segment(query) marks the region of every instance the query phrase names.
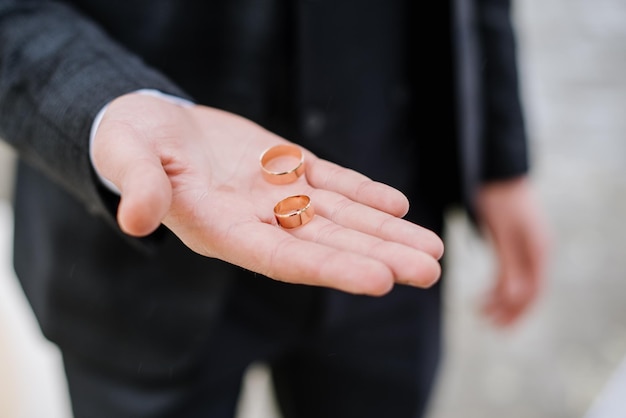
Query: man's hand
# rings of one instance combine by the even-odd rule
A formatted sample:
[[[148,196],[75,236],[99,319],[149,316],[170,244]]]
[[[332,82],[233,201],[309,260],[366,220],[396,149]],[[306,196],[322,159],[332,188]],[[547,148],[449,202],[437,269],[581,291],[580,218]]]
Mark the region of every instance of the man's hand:
[[[434,233],[402,219],[408,209],[408,200],[399,191],[317,157],[305,150],[305,175],[289,185],[273,185],[264,180],[259,167],[259,157],[263,150],[286,141],[244,118],[204,106],[181,107],[157,98],[129,93],[112,102],[104,115],[93,142],[94,162],[99,173],[114,183],[122,193],[117,220],[123,231],[134,236],[146,236],[163,223],[194,251],[205,256],[218,258],[278,280],[337,288],[348,292],[380,295],[389,291],[396,282],[425,288],[434,283],[440,275],[439,259],[443,252],[443,243]],[[291,231],[277,226],[273,212],[274,205],[283,198],[297,194],[309,195],[316,214],[309,224]]]
[[[539,295],[546,272],[547,255],[549,250],[548,230],[538,205],[531,191],[528,179],[518,178],[511,180],[496,182],[483,186],[479,193],[477,204],[479,220],[486,229],[494,245],[498,263],[496,283],[489,295],[484,306],[484,311],[497,325],[505,326],[513,324],[526,311]]]

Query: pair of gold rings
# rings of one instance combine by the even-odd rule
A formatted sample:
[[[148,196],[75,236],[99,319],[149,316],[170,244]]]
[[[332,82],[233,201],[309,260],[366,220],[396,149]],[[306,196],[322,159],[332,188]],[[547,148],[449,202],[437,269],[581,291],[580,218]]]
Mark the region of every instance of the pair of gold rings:
[[[261,154],[260,163],[264,179],[273,184],[282,185],[295,182],[304,172],[304,155],[301,148],[294,145],[286,144],[281,144],[270,148],[266,150]],[[277,203],[274,208],[274,214],[277,221],[281,227],[289,229],[298,227],[306,224],[314,217],[314,210],[311,204],[311,199],[305,195],[294,195],[286,198]]]

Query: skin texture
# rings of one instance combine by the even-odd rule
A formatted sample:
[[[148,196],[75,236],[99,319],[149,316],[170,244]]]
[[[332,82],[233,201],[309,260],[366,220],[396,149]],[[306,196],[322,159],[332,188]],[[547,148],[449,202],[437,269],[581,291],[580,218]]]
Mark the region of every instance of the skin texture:
[[[515,324],[537,299],[541,292],[546,274],[548,256],[551,244],[548,227],[536,198],[533,194],[529,179],[524,177],[487,184],[479,192],[477,201],[478,217],[493,245],[497,262],[495,284],[488,294],[483,306],[483,313],[497,325],[504,327]]]
[[[426,288],[436,282],[440,275],[439,259],[443,253],[443,244],[435,233],[400,218],[408,212],[408,199],[397,190],[317,157],[305,150],[305,175],[289,185],[273,185],[264,180],[260,172],[259,155],[270,146],[288,142],[248,120],[226,112],[203,106],[183,107],[146,95],[128,94],[113,101],[104,115],[93,142],[93,157],[96,170],[118,187],[122,195],[117,216],[121,229],[131,236],[146,236],[162,223],[171,230],[192,250],[205,256],[218,258],[277,280],[330,287],[358,294],[383,295],[397,283]],[[307,225],[286,231],[277,225],[273,212],[274,205],[283,198],[297,193],[310,196],[316,215]]]

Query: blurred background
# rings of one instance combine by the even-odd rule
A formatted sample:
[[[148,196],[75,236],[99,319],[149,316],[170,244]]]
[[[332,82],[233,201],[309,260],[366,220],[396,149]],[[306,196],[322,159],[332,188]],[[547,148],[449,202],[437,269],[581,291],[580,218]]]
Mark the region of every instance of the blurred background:
[[[515,328],[503,331],[492,328],[478,313],[480,301],[492,282],[492,254],[476,236],[461,213],[451,214],[447,242],[449,269],[446,286],[446,357],[428,418],[475,417],[626,418],[626,133],[626,2],[622,0],[517,0],[514,4],[519,39],[522,85],[535,166],[533,177],[549,217],[555,244],[545,294],[530,315]],[[10,418],[71,418],[58,351],[42,337],[11,269],[11,212],[9,203],[14,155],[8,147],[0,142],[0,416]],[[276,418],[267,375],[262,364],[251,367],[242,397],[239,418]]]

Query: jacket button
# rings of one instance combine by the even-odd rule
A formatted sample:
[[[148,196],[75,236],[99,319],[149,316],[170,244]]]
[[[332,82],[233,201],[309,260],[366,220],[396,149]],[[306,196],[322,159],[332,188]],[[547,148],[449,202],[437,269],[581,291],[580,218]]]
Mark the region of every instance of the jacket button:
[[[326,130],[327,118],[325,113],[319,110],[313,109],[305,112],[303,120],[303,133],[308,137],[312,138],[317,137],[324,133],[325,128]]]

